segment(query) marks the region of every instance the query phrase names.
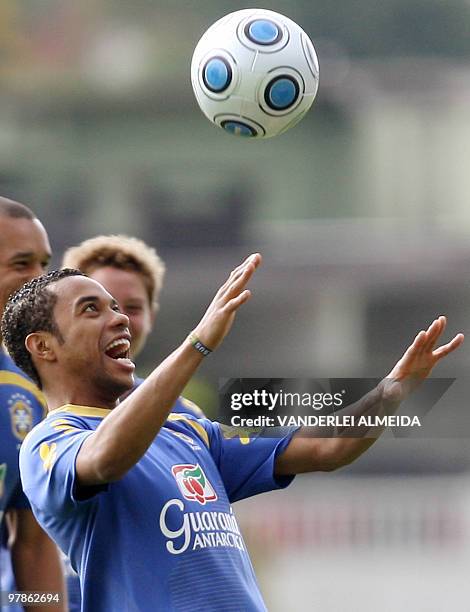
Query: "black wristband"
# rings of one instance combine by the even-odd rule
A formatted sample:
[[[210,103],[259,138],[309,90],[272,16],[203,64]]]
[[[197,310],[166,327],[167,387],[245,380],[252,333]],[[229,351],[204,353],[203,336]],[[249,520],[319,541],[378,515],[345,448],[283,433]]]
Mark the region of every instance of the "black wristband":
[[[188,340],[193,347],[200,353],[204,356],[207,356],[213,351],[210,349],[201,342],[194,333],[195,332],[191,332],[188,337]]]

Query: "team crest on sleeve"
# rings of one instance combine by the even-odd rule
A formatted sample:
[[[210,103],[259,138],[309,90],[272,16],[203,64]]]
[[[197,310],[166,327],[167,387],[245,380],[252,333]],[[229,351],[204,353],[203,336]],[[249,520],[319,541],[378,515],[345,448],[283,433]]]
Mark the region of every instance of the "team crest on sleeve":
[[[182,465],[174,465],[172,468],[172,473],[175,478],[179,488],[185,499],[198,502],[203,505],[207,502],[214,501],[218,499],[216,492],[207,478],[199,464],[194,465],[190,464],[184,464]]]
[[[0,499],[2,498],[4,494],[5,484],[7,469],[7,465],[6,463],[2,463],[1,465],[0,463]]]
[[[33,426],[33,410],[30,400],[24,395],[20,393],[14,393],[8,401],[10,413],[12,431],[15,437],[22,441],[31,430]]]

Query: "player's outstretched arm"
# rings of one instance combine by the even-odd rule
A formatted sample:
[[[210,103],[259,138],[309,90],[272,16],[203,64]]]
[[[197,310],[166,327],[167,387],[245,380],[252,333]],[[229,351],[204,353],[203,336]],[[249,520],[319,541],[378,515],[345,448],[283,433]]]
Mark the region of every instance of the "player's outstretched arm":
[[[172,406],[204,358],[186,339],[182,345],[163,361],[139,387],[104,419],[95,432],[87,438],[78,454],[76,462],[77,481],[79,485],[86,486],[101,484],[120,479],[144,454],[168,416]],[[255,253],[233,270],[227,280],[219,289],[200,322],[193,332],[205,346],[212,350],[216,349],[230,331],[237,311],[250,297],[250,291],[245,287],[261,262],[261,255]]]
[[[447,319],[440,315],[427,329],[419,332],[410,346],[385,379],[373,390],[352,406],[345,408],[341,413],[354,415],[356,419],[366,415],[382,416],[393,413],[398,408],[399,404],[427,378],[437,363],[459,347],[463,342],[464,338],[463,334],[458,334],[448,343],[436,348],[437,343],[445,329]],[[275,470],[277,475],[281,475],[315,471],[327,471],[336,469],[352,462],[373,444],[381,432],[380,428],[374,428],[376,432],[373,437],[365,437],[367,432],[361,437],[350,438],[351,430],[347,428],[338,430],[334,438],[306,437],[306,431],[301,431],[296,434],[284,452],[277,458]]]

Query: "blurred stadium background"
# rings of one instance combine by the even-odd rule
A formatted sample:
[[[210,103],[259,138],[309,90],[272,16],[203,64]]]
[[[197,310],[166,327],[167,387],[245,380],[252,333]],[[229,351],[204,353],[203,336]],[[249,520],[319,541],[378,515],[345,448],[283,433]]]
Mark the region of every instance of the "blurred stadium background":
[[[222,349],[209,359],[187,393],[210,414],[216,414],[218,377],[367,377],[385,375],[419,328],[440,313],[449,315],[449,335],[466,330],[470,303],[469,269],[470,117],[470,3],[466,0],[364,0],[264,2],[263,7],[285,13],[304,27],[316,45],[321,67],[320,92],[312,110],[297,128],[272,141],[248,143],[234,139],[211,126],[198,110],[188,78],[192,49],[208,25],[226,13],[248,5],[224,0],[115,2],[103,0],[1,0],[0,7],[0,193],[31,204],[48,228],[58,264],[64,248],[99,233],[121,232],[140,236],[155,245],[169,266],[157,328],[139,366],[142,374],[169,352],[196,323],[214,289],[241,256],[260,250],[266,260],[253,285],[254,295]],[[397,440],[387,436],[354,465],[338,473],[298,478],[288,493],[278,493],[238,504],[239,514],[270,611],[409,611],[469,610],[470,494],[468,435],[462,430],[460,439]],[[439,375],[458,377],[445,406],[466,410],[463,386],[470,364],[470,351],[465,347],[439,368]]]

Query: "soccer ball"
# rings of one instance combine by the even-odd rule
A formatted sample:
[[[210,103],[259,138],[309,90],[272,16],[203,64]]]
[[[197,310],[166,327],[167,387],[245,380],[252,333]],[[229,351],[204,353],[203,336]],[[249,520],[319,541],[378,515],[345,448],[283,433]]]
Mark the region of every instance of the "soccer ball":
[[[195,48],[191,65],[191,81],[196,98],[202,111],[213,123],[234,135],[250,138],[268,138],[282,133],[301,120],[312,104],[318,90],[319,78],[319,66],[315,50],[311,41],[304,31],[292,20],[273,11],[258,9],[244,9],[229,14],[214,23],[204,34]]]

